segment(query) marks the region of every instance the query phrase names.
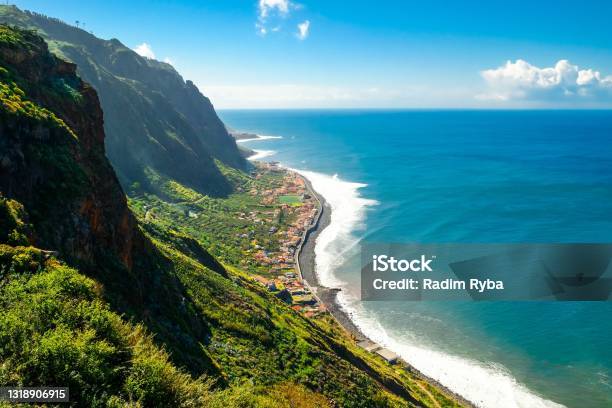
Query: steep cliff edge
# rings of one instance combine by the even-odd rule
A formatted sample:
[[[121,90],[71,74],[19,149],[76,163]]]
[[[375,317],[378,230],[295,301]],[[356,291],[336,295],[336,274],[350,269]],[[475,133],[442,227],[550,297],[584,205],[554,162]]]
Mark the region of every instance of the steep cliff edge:
[[[144,322],[157,334],[160,341],[176,344],[175,359],[197,373],[216,372],[209,359],[199,349],[197,341],[203,341],[210,335],[207,323],[188,308],[180,281],[170,271],[169,262],[142,233],[127,205],[126,198],[105,155],[104,142],[103,115],[95,90],[76,75],[76,66],[51,55],[43,39],[30,31],[16,30],[0,24],[0,197],[22,207],[24,227],[17,238],[10,240],[10,231],[6,242],[15,245],[30,245],[55,253],[63,260],[98,280],[105,287],[105,296],[116,310]],[[195,340],[189,343],[182,342],[174,327],[165,325],[171,310],[174,324],[183,326],[185,333]],[[178,303],[185,304],[184,308],[175,310]]]
[[[112,310],[107,299],[115,308],[136,318],[150,302],[137,288],[145,288],[163,301],[180,302],[175,290],[159,290],[148,274],[137,270],[134,259],[154,250],[139,230],[127,206],[125,197],[104,154],[103,118],[96,92],[76,76],[76,66],[58,59],[50,54],[44,41],[32,33],[0,25],[0,340],[0,384],[40,386],[59,384],[70,387],[70,401],[75,406],[125,406],[132,400],[146,406],[161,404],[167,406],[206,405],[211,401],[210,383],[194,379],[171,362],[167,353],[155,345],[143,325],[130,324]],[[194,338],[204,338],[202,331],[203,322],[182,315],[176,321],[186,320]],[[177,347],[175,359],[186,365],[193,350]],[[61,259],[101,279],[97,282],[64,263]],[[211,366],[205,356],[200,356],[200,372]],[[158,329],[161,340],[172,342],[171,334]],[[160,280],[172,285],[172,279],[158,275]],[[157,327],[142,319],[151,329]]]
[[[76,66],[50,55],[46,43],[39,37],[28,32],[13,31],[3,27],[0,45],[0,58],[3,67],[0,73],[2,81],[0,119],[0,189],[7,196],[20,202],[29,209],[32,222],[36,227],[32,232],[32,244],[60,251],[62,255],[76,262],[93,264],[102,257],[117,259],[127,270],[132,269],[134,250],[143,251],[144,241],[127,206],[125,197],[114,173],[105,156],[103,117],[95,90],[76,76]]]

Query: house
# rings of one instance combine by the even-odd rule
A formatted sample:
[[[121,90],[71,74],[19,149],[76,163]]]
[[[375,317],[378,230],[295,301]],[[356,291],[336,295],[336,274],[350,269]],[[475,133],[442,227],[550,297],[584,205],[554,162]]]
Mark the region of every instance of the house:
[[[292,295],[293,296],[302,295],[306,295],[308,292],[302,287],[295,287],[297,288],[293,288],[289,289],[289,290]]]
[[[391,351],[385,348],[381,348],[376,351],[376,355],[377,354],[387,361],[388,363],[392,364],[396,363],[399,358],[399,356]]]
[[[369,352],[374,352],[380,349],[382,347],[376,343],[373,342],[368,339],[367,339],[357,343],[358,346]]]

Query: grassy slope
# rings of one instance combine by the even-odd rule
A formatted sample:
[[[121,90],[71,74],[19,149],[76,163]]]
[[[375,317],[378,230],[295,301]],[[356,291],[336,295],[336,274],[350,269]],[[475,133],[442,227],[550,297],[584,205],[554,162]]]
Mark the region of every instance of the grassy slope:
[[[279,237],[268,233],[270,226],[274,225],[282,229],[291,219],[285,216],[269,214],[262,216],[263,223],[259,223],[240,217],[253,211],[264,212],[272,212],[274,208],[263,206],[259,197],[253,197],[247,193],[252,187],[262,190],[281,185],[282,175],[267,174],[260,179],[254,179],[241,172],[220,165],[221,169],[239,192],[232,194],[226,198],[216,198],[203,195],[174,181],[160,182],[162,193],[162,197],[137,190],[131,190],[128,194],[132,197],[130,204],[133,211],[142,221],[145,228],[161,231],[176,231],[196,239],[221,262],[239,267],[247,271],[264,275],[268,274],[268,268],[257,265],[249,255],[256,243],[268,248],[279,247]],[[190,210],[197,218],[188,217]]]

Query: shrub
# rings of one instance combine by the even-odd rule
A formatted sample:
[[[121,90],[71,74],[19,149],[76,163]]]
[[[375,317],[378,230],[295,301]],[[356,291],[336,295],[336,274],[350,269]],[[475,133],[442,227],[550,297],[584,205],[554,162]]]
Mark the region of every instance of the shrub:
[[[125,322],[100,299],[96,282],[53,259],[44,260],[41,251],[30,247],[13,247],[0,244],[0,267],[4,272],[0,287],[0,384],[38,386],[69,386],[71,391],[71,401],[80,406],[118,406],[129,405],[156,406],[160,404],[167,406],[203,406],[210,396],[210,383],[203,379],[194,379],[170,363],[167,353],[155,346],[151,338],[141,326],[134,326]]]

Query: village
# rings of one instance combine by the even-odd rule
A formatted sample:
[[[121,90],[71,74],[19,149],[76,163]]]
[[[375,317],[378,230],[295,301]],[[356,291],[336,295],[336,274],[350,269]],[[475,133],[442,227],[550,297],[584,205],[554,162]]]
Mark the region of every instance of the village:
[[[302,313],[305,317],[312,318],[328,311],[325,305],[320,300],[308,284],[300,275],[300,269],[297,263],[300,248],[309,229],[315,227],[321,204],[310,190],[305,181],[299,174],[282,170],[275,162],[261,164],[260,170],[254,177],[261,177],[262,171],[284,171],[285,175],[280,186],[263,191],[264,204],[269,205],[280,203],[280,208],[273,213],[273,218],[279,215],[277,211],[284,212],[286,217],[291,220],[286,231],[276,231],[275,227],[270,227],[270,233],[280,233],[284,236],[279,242],[279,250],[275,252],[259,249],[254,255],[258,263],[269,266],[273,277],[269,278],[257,274],[253,275],[253,279],[290,305],[293,310]],[[355,339],[359,347],[382,358],[390,364],[404,363],[397,354],[366,338],[357,337]],[[250,194],[260,194],[257,190],[252,190]],[[252,218],[257,215],[251,214]],[[257,221],[264,222],[258,218]]]
[[[277,227],[271,226],[268,232],[279,234],[279,247],[272,249],[255,248],[254,258],[259,264],[268,266],[272,277],[266,277],[259,275],[254,275],[254,279],[282,300],[291,305],[292,309],[302,313],[307,317],[313,317],[327,311],[324,304],[320,301],[300,275],[297,265],[297,254],[307,231],[314,226],[319,212],[319,202],[309,190],[304,179],[296,173],[283,170],[274,162],[261,164],[259,171],[255,174],[255,178],[261,177],[262,172],[271,171],[282,171],[284,175],[281,185],[264,191],[252,190],[248,193],[253,194],[263,195],[263,205],[270,205],[279,204],[279,208],[272,213],[268,219],[277,219],[282,215],[288,221],[286,230],[277,232]]]

